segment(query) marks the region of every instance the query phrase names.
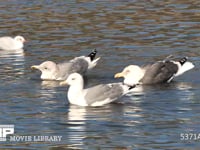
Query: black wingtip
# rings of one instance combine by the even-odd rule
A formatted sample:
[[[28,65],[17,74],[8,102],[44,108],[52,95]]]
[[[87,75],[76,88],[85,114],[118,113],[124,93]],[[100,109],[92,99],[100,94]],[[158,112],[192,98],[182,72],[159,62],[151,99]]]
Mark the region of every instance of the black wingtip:
[[[129,90],[130,90],[136,87],[136,85],[132,85],[134,86],[129,86]]]
[[[185,57],[183,58],[179,61],[180,64],[183,65],[188,59],[189,58]]]
[[[90,56],[90,60],[93,61],[95,57],[97,52],[95,48],[88,56],[89,58]]]

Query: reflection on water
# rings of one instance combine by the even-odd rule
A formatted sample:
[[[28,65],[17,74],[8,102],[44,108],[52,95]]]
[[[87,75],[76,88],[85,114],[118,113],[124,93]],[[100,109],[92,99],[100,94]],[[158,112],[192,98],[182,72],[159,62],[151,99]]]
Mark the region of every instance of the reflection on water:
[[[67,139],[69,139],[69,142],[72,143],[79,143],[79,145],[84,145],[83,142],[84,137],[85,139],[86,133],[86,119],[87,115],[86,113],[86,109],[83,107],[70,106],[68,110],[67,118],[66,120],[69,132],[68,130],[67,135]]]
[[[25,51],[20,53],[4,51],[0,51],[0,124],[15,124],[15,135],[63,135],[62,141],[58,143],[44,142],[9,142],[0,144],[0,148],[39,149],[150,149],[190,149],[199,148],[199,141],[180,141],[180,133],[191,132],[199,133],[200,129],[199,124],[200,117],[199,96],[200,81],[198,64],[200,59],[199,24],[199,1],[195,0],[186,1],[182,0],[164,1],[153,0],[149,1],[121,1],[117,0],[111,1],[79,1],[52,0],[44,1],[8,0],[0,2],[0,36],[7,36],[23,35],[29,42],[25,44]],[[176,79],[174,83],[152,86],[140,86],[127,96],[122,97],[118,102],[102,107],[89,108],[67,105],[67,87],[60,87],[58,82],[50,81],[40,81],[39,76],[34,76],[34,72],[30,68],[30,66],[49,60],[60,62],[71,59],[75,56],[86,55],[87,51],[96,48],[101,59],[95,69],[88,73],[87,80],[88,86],[104,83],[123,81],[112,78],[114,74],[130,64],[142,65],[161,60],[170,55],[177,57],[188,56],[190,61],[194,62],[196,68]]]
[[[1,55],[0,56],[0,64],[1,68],[0,69],[0,73],[1,79],[9,80],[9,79],[13,78],[13,79],[22,77],[24,74],[24,55],[23,50],[19,51],[8,51],[0,50]],[[7,76],[4,75],[6,74]]]
[[[193,90],[193,85],[189,83],[179,82],[181,83],[177,83],[175,87],[177,88],[177,94],[181,93],[180,94],[180,99],[184,101],[189,101],[193,99],[194,99],[195,94]]]
[[[41,81],[41,86],[44,87],[59,87],[60,86],[60,82],[58,81]]]
[[[134,113],[137,111],[141,111],[140,108],[135,107],[129,108],[131,111],[130,113],[129,110],[124,111],[124,106],[120,104],[114,104],[112,105],[108,105],[102,108],[101,107],[93,108],[89,108],[71,105],[69,106],[67,116],[61,121],[67,128],[66,135],[69,143],[76,145],[76,144],[79,145],[84,148],[90,148],[90,145],[98,145],[98,144],[106,146],[105,144],[113,141],[114,143],[118,143],[121,140],[116,136],[119,134],[129,132],[125,130],[130,126],[135,126],[140,123],[139,121],[131,120],[131,118],[138,118],[141,116],[137,114]],[[109,136],[114,135],[115,135],[116,141],[114,140]],[[117,144],[116,147],[120,147],[121,146]],[[123,119],[127,118],[127,122]],[[130,114],[127,116],[126,112]]]

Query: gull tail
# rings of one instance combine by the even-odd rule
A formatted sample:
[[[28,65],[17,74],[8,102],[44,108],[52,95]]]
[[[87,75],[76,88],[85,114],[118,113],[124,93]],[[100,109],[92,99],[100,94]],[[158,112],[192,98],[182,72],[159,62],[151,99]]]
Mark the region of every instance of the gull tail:
[[[95,49],[87,56],[91,58],[90,59],[92,62],[94,60],[97,53],[96,49]]]
[[[180,61],[179,59],[179,63],[182,65],[184,65],[185,61],[186,63],[188,59],[187,57],[183,57]]]
[[[88,61],[89,64],[88,69],[92,69],[93,68],[97,65],[98,61],[100,58],[101,57],[99,57],[95,59],[95,57],[97,53],[96,49],[94,49],[88,56],[90,59],[89,63]]]
[[[185,57],[183,58],[182,59],[178,61],[181,65],[178,70],[178,71],[175,76],[177,76],[181,75],[187,71],[188,71],[194,68],[196,66],[191,62],[186,61],[189,59],[186,57]]]

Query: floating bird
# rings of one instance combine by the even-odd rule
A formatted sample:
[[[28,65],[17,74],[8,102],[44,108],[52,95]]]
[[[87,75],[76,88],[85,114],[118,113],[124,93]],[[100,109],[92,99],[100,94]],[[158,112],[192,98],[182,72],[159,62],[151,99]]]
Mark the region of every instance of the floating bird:
[[[5,50],[18,50],[23,48],[24,46],[24,42],[27,41],[23,38],[25,37],[20,36],[17,36],[13,38],[11,37],[6,36],[4,37],[0,37],[0,49]]]
[[[69,61],[65,61],[65,62],[57,64],[55,62],[51,61],[46,61],[42,63],[39,65],[34,65],[30,67],[33,69],[37,69],[41,71],[41,77],[39,77],[43,80],[66,80],[69,75],[70,74],[76,72],[77,72],[83,75],[89,70],[95,67],[100,57],[96,59],[95,58],[97,51],[95,50],[88,55],[89,56],[84,56],[76,57],[73,59]]]
[[[123,71],[119,73],[116,73],[114,77],[117,78],[123,77],[124,79],[124,83],[128,85],[147,84],[170,83],[175,77],[182,75],[185,72],[194,68],[194,66],[192,62],[187,62],[188,58],[186,56],[178,61],[170,60],[166,59],[162,61],[158,61],[152,64],[147,65],[142,67],[135,65],[130,65],[126,67],[125,67]]]
[[[103,84],[97,85],[86,89],[82,89],[84,88],[84,81],[82,75],[81,75],[77,73],[73,73],[69,75],[68,79],[60,83],[60,85],[68,84],[70,86],[68,90],[68,94],[67,94],[69,102],[72,104],[82,106],[101,106],[112,102],[118,99],[122,96],[130,92],[133,87],[128,86],[123,84],[124,83],[117,83]]]

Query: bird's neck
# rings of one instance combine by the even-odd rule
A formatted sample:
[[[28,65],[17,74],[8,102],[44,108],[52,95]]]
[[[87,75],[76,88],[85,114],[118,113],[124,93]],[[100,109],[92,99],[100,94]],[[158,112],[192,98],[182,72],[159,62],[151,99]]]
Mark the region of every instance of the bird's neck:
[[[76,105],[80,105],[82,103],[83,91],[83,83],[81,84],[75,85],[71,85],[69,88],[68,94],[68,98],[69,102]]]
[[[23,48],[23,43],[19,41],[15,41],[15,47],[16,49],[20,49]]]
[[[141,81],[144,76],[145,72],[146,71],[142,69],[138,72],[135,72],[131,74],[132,73],[128,74],[128,77],[127,75],[124,81],[125,84],[133,86],[134,85],[140,84]]]

